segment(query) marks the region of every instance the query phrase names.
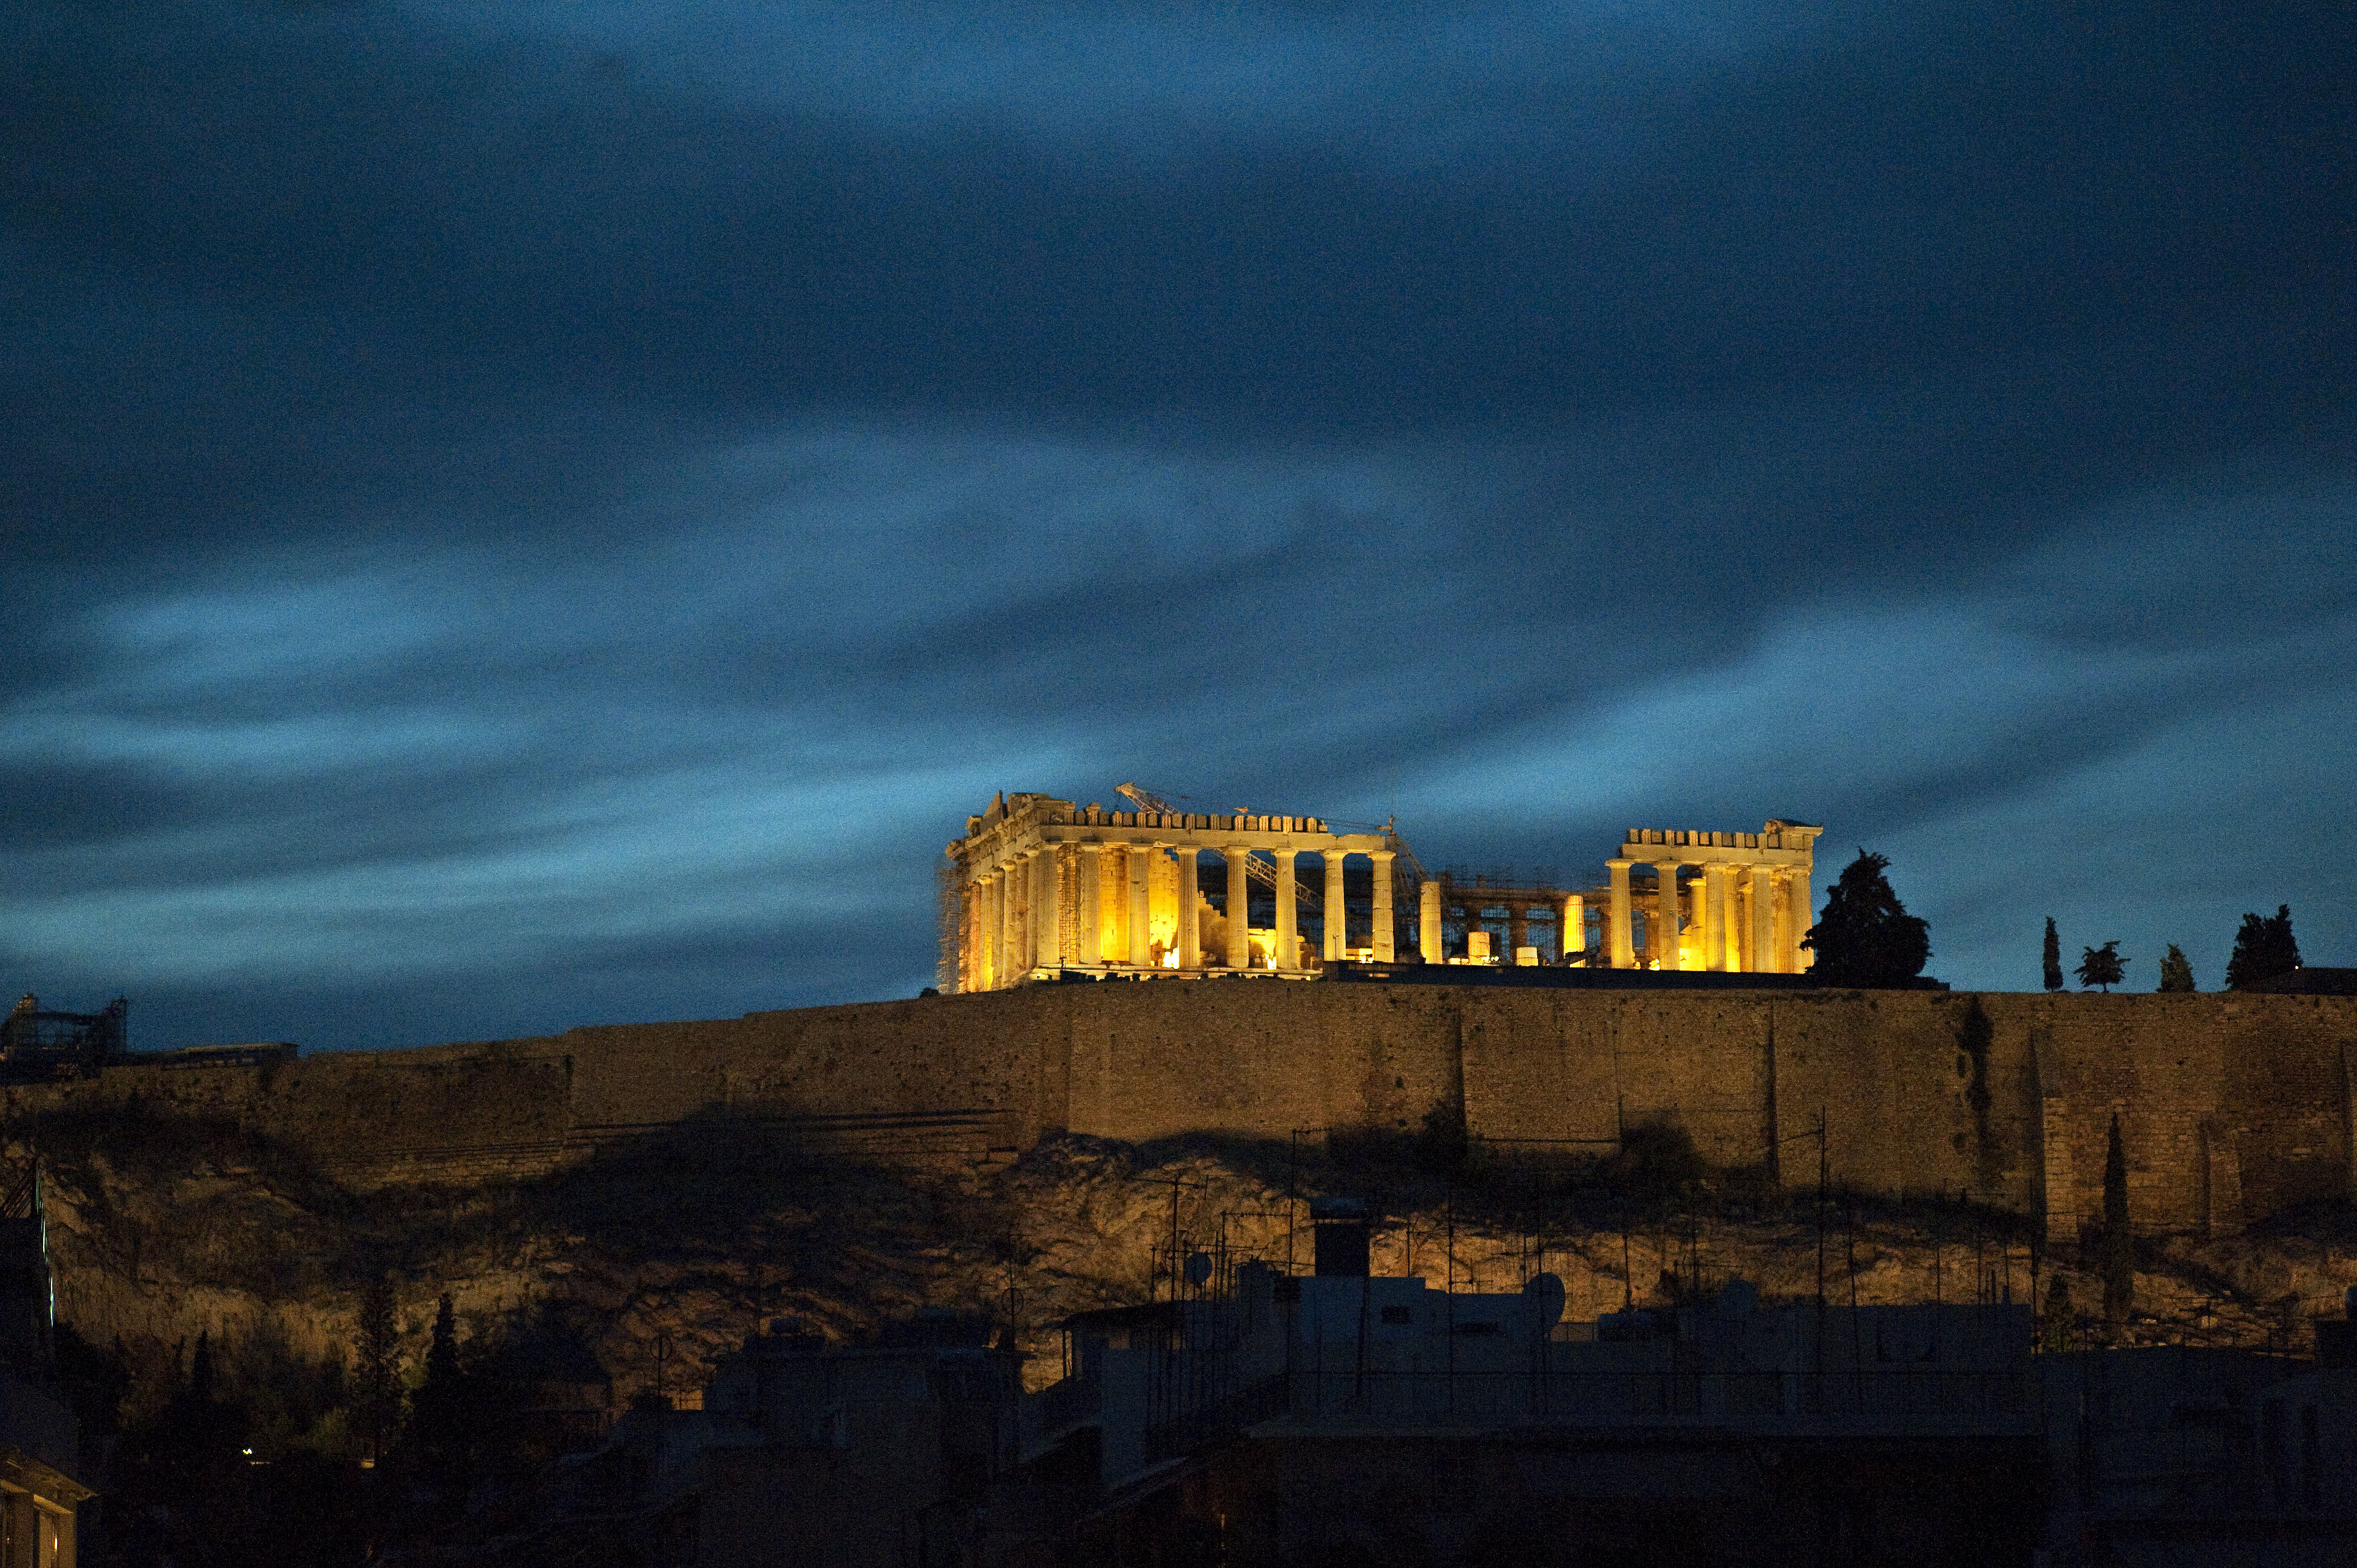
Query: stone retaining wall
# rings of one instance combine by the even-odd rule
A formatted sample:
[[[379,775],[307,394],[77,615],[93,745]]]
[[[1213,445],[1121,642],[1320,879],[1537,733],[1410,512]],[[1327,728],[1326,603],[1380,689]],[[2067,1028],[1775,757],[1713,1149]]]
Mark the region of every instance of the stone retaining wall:
[[[2042,1217],[2060,1240],[2099,1213],[2106,1132],[2116,1112],[2127,1146],[2131,1213],[2152,1229],[2230,1230],[2291,1204],[2348,1197],[2352,1177],[2350,1054],[2357,1046],[2357,999],[2298,996],[1488,989],[1259,981],[1042,985],[975,995],[748,1015],[737,1019],[578,1028],[550,1037],[370,1053],[330,1053],[250,1069],[117,1068],[92,1082],[0,1091],[12,1128],[48,1110],[134,1102],[156,1114],[224,1117],[297,1152],[354,1186],[529,1177],[613,1143],[705,1115],[759,1116],[860,1156],[950,1166],[1006,1157],[1056,1128],[1137,1142],[1201,1131],[1283,1142],[1297,1130],[1415,1130],[1435,1105],[1462,1105],[1471,1134],[1506,1145],[1605,1149],[1624,1124],[1674,1119],[1717,1165],[1769,1166],[1792,1186],[1814,1180],[1819,1113],[1834,1181],[1873,1191],[1958,1194]]]

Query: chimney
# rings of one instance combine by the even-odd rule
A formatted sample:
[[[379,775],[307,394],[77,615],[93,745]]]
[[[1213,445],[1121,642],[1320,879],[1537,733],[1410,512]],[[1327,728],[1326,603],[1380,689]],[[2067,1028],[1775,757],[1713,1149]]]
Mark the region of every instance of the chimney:
[[[1315,1274],[1319,1277],[1364,1278],[1370,1274],[1370,1223],[1363,1200],[1348,1197],[1313,1198],[1310,1208],[1315,1237]]]

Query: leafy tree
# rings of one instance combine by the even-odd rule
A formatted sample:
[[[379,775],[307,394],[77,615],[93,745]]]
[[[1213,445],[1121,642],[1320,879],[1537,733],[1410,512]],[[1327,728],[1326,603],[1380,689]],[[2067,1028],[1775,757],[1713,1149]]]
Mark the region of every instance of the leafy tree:
[[[2103,1242],[2104,1308],[2106,1324],[2115,1331],[2125,1324],[2134,1303],[2134,1252],[2129,1226],[2124,1141],[2118,1115],[2115,1112],[2110,1122],[2104,1177],[2104,1232]]]
[[[355,1391],[361,1434],[365,1437],[371,1463],[382,1463],[400,1419],[402,1397],[394,1286],[390,1274],[381,1274],[365,1289],[361,1301],[355,1352]]]
[[[2107,993],[2110,984],[2123,983],[2125,960],[2116,952],[2118,941],[2108,941],[2101,948],[2085,948],[2082,962],[2077,966],[2076,974],[2083,989],[2100,987]]]
[[[2301,966],[2300,954],[2292,932],[2288,906],[2280,906],[2276,917],[2264,918],[2255,913],[2245,913],[2227,966],[2225,982],[2230,990],[2244,990],[2263,980],[2297,970]]]
[[[2171,943],[2161,961],[2158,991],[2164,993],[2194,993],[2197,989],[2189,961],[2179,947]]]
[[[2046,918],[2042,959],[2044,989],[2050,993],[2065,989],[2065,981],[2061,966],[2059,936],[2053,918]]]
[[[1815,952],[1814,977],[1826,985],[1865,987],[1905,986],[1917,978],[1931,955],[1926,921],[1907,914],[1884,876],[1889,859],[1860,848],[1858,857],[1845,869],[1828,895],[1824,909],[1800,945]]]

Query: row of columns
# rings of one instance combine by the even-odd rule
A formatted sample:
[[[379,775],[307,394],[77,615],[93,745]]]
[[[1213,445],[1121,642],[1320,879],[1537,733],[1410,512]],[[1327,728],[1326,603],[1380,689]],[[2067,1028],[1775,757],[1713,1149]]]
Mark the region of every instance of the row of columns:
[[[1727,972],[1745,971],[1760,972],[1800,972],[1803,967],[1798,943],[1811,923],[1808,881],[1795,869],[1727,862],[1703,863],[1695,901],[1701,968]],[[1658,879],[1647,943],[1648,960],[1657,968],[1678,968],[1682,961],[1679,867],[1687,862],[1666,860],[1652,864]],[[1635,912],[1629,874],[1636,860],[1614,859],[1606,863],[1609,877],[1607,940],[1611,967],[1637,968],[1634,937]],[[1748,933],[1738,929],[1745,924],[1738,911],[1748,911]]]
[[[1444,962],[1441,929],[1446,912],[1440,883],[1427,880],[1422,886],[1419,911],[1419,951],[1426,963]],[[1478,905],[1468,899],[1460,904],[1469,929],[1480,922],[1480,908],[1504,906],[1509,910],[1506,960],[1512,963],[1518,949],[1528,945],[1530,900],[1519,898],[1499,900],[1494,905]],[[1583,895],[1566,895],[1562,901],[1558,939],[1559,956],[1568,957],[1586,949],[1586,900]]]
[[[1150,880],[1153,860],[1166,846],[1084,843],[1024,850],[971,884],[963,967],[978,990],[1002,987],[1035,969],[1111,962],[1143,968],[1152,963]],[[1295,849],[1268,851],[1275,861],[1275,961],[1280,970],[1300,966]],[[1243,967],[1250,943],[1248,845],[1222,850],[1229,876],[1230,967]],[[1178,968],[1201,968],[1198,868],[1194,854],[1178,857]],[[1372,950],[1379,962],[1394,960],[1392,851],[1371,853],[1374,866]],[[1125,952],[1102,953],[1103,855],[1122,856],[1117,875],[1126,895]],[[1343,851],[1326,854],[1325,959],[1339,961],[1344,952]],[[1075,886],[1066,889],[1068,866]],[[1065,930],[1068,911],[1074,929]]]

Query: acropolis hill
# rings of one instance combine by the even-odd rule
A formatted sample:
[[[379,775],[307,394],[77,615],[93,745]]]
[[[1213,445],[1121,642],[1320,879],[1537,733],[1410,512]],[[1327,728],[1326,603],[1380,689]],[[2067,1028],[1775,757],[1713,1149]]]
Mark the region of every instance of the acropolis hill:
[[[1819,1181],[1870,1204],[1903,1199],[1866,1254],[1865,1300],[1929,1298],[1943,1276],[1924,1227],[1961,1198],[2067,1265],[2084,1222],[2099,1215],[2108,1127],[2124,1132],[2131,1223],[2180,1274],[2139,1294],[2190,1321],[2289,1319],[2357,1278],[2357,1262],[2283,1230],[2340,1210],[2351,1194],[2357,997],[2287,994],[2035,994],[1813,988],[1802,966],[1811,827],[1771,822],[1759,833],[1631,833],[1605,887],[1570,888],[1429,878],[1390,910],[1406,950],[1382,954],[1388,876],[1341,886],[1340,854],[1397,855],[1394,834],[1341,836],[1316,819],[1179,820],[1144,811],[1060,822],[1022,796],[1016,811],[973,822],[946,913],[945,977],[969,993],[709,1020],[580,1027],[545,1037],[190,1066],[126,1063],[83,1080],[0,1089],[12,1143],[49,1167],[60,1316],[91,1339],[125,1342],[158,1369],[200,1327],[233,1341],[274,1335],[314,1356],[348,1347],[360,1285],[391,1268],[413,1318],[444,1288],[485,1324],[540,1303],[569,1302],[626,1391],[656,1375],[655,1345],[676,1345],[683,1378],[766,1311],[793,1310],[845,1331],[926,1301],[1018,1312],[1030,1336],[1055,1312],[1143,1296],[1172,1230],[1285,1252],[1292,1179],[1388,1194],[1400,1222],[1377,1239],[1383,1268],[1426,1270],[1440,1192],[1397,1157],[1422,1128],[1459,1123],[1478,1155],[1611,1151],[1628,1128],[1674,1124],[1749,1207],[1717,1216],[1725,1251],[1767,1290],[1806,1288],[1792,1205]],[[1546,1260],[1590,1305],[1649,1291],[1654,1268],[1620,1236],[1605,1247],[1561,1175],[1546,1177],[1552,1237],[1447,1197],[1465,1268]],[[1418,957],[1464,965],[1479,920],[1506,925],[1505,957],[1553,965],[1574,986],[1448,985],[1403,979]],[[1253,893],[1248,943],[1229,947],[1224,897],[1181,899],[1192,844]],[[1331,849],[1328,885],[1308,891],[1252,867]]]

